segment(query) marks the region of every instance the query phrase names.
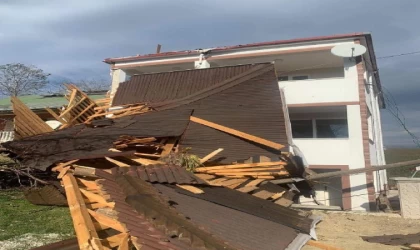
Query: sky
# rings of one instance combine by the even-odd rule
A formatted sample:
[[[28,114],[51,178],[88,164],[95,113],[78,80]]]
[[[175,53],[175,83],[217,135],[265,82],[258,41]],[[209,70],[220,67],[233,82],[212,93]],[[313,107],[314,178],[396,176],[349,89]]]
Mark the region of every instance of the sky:
[[[69,1],[51,0],[0,0],[0,64],[19,62],[36,66],[51,74],[52,79],[109,79],[109,66],[101,61],[106,58],[153,53],[158,43],[162,44],[162,51],[182,50],[276,40],[358,32],[371,32],[377,57],[416,51],[420,51],[420,0],[339,0],[200,0],[120,0],[116,1],[104,0],[73,0]],[[411,132],[420,137],[420,53],[406,56],[378,59],[380,77],[385,90],[392,95],[405,118],[405,123]],[[382,110],[382,119],[385,147],[415,147],[413,141],[387,110]]]

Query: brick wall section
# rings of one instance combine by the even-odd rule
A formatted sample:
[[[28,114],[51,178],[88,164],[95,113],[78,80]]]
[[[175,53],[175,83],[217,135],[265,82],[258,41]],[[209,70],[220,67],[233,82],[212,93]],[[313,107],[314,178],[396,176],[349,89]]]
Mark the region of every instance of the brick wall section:
[[[363,148],[365,164],[365,167],[371,167],[370,154],[369,144],[368,119],[368,110],[366,101],[365,88],[365,77],[364,79],[365,66],[361,56],[356,59],[357,74],[358,76],[359,98],[360,104],[361,122],[363,142]],[[373,172],[366,172],[366,181],[370,210],[372,211],[376,210],[376,198],[374,184],[374,177]],[[360,40],[355,40],[355,44],[360,44]]]

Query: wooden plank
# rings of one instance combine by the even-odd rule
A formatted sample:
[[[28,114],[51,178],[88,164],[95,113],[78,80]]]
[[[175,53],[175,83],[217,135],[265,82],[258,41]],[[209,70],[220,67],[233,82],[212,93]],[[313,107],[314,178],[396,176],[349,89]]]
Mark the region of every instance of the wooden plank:
[[[97,104],[93,103],[88,106],[77,115],[74,117],[73,118],[73,119],[68,122],[68,124],[72,124],[73,123],[86,112]]]
[[[68,161],[63,163],[58,164],[57,166],[52,168],[52,171],[56,171],[60,172],[63,168],[77,162],[78,160],[79,162],[79,159],[75,159],[75,160]]]
[[[118,250],[127,250],[131,249],[129,247],[130,236],[129,238],[130,235],[127,233],[125,233],[125,234],[121,240],[119,244]]]
[[[201,119],[197,117],[192,116],[191,115],[190,120],[196,123],[216,129],[226,133],[231,134],[250,141],[278,150],[284,148],[284,145],[267,140],[256,136],[227,127],[208,121]]]
[[[78,182],[79,182],[85,187],[86,187],[87,190],[99,190],[99,188],[98,184],[94,181],[87,180],[82,178],[76,178]]]
[[[102,240],[101,241],[103,245],[109,247],[111,249],[115,248],[115,247],[119,246],[120,243],[123,238],[124,238],[125,234],[126,233],[122,233],[120,234],[114,235],[106,238]]]
[[[78,187],[76,180],[71,173],[67,173],[62,179],[72,219],[77,238],[78,240],[79,248],[85,250],[89,249],[102,250],[103,248],[90,216]]]
[[[257,171],[249,172],[212,172],[212,174],[226,176],[232,175],[239,176],[286,176],[290,174],[286,171],[270,172],[259,172],[256,170]]]
[[[247,186],[237,189],[235,190],[237,190],[244,193],[248,193],[254,190],[258,189],[258,187],[254,186]]]
[[[263,181],[266,180],[272,180],[278,178],[274,176],[260,175],[252,175],[248,176],[238,175],[227,175],[224,177],[229,178],[242,178],[246,177],[256,179],[262,179]]]
[[[48,111],[47,112],[51,114],[54,118],[55,119],[63,124],[67,124],[67,121],[65,120],[54,112],[51,108],[47,107],[44,109]]]
[[[114,202],[110,202],[106,201],[106,199],[102,196],[86,190],[80,188],[80,191],[87,200],[88,201],[91,203],[97,203],[102,204],[108,207],[113,208],[114,208],[115,204]]]
[[[174,146],[177,140],[177,138],[170,138],[166,143],[164,147],[163,148],[161,155],[161,157],[163,157],[169,155],[171,153]]]
[[[214,180],[208,181],[209,184],[214,185],[220,186],[220,182],[222,182],[228,180],[228,178],[219,178]]]
[[[206,174],[195,173],[195,177],[196,176],[201,179],[208,181],[213,179],[218,178],[218,177],[214,175]]]
[[[202,163],[204,163],[219,153],[225,149],[222,148],[220,148],[216,150],[207,155],[200,160],[200,163],[204,164]]]
[[[278,166],[280,167],[273,166],[275,167],[256,167],[252,168],[234,169],[225,169],[209,170],[205,173],[213,174],[211,173],[216,173],[233,172],[241,173],[246,172],[261,172],[265,171],[269,172],[272,171],[283,170],[285,169],[284,166]]]
[[[228,186],[239,183],[242,183],[250,179],[242,178],[240,179],[232,179],[221,182],[220,185],[228,187],[226,186]]]
[[[241,164],[225,165],[206,167],[200,167],[195,170],[197,172],[205,172],[214,170],[229,169],[249,168],[259,167],[278,166],[282,166],[288,163],[284,162],[285,161],[278,161],[276,162],[267,162],[251,163]]]
[[[273,196],[269,197],[273,200],[275,200],[283,196],[286,191],[281,191],[283,192],[275,193]]]
[[[111,158],[109,157],[105,157],[106,160],[118,166],[119,167],[129,167],[131,166],[127,164]]]
[[[178,187],[191,192],[195,194],[200,194],[204,193],[204,191],[196,187],[189,185],[181,185],[177,184],[176,186],[178,186]]]
[[[99,223],[110,228],[112,228],[120,232],[126,232],[128,231],[126,227],[121,223],[117,220],[109,217],[103,214],[95,212],[95,211],[88,209],[88,212],[93,219]]]
[[[63,176],[69,171],[71,166],[67,166],[62,169],[57,177],[57,179],[62,179]]]
[[[70,104],[60,115],[60,117],[64,117],[68,114],[73,111],[73,109],[77,108],[77,106],[81,104],[86,98],[87,97],[82,97],[82,99],[78,101],[78,102],[74,104]]]
[[[258,186],[261,182],[265,181],[262,179],[258,179],[254,180],[250,182],[245,185],[246,187],[253,186]]]
[[[100,208],[104,208],[109,207],[105,204],[99,203],[89,203],[91,204],[86,204],[86,206],[88,209],[92,209],[92,210]]]
[[[17,133],[18,137],[23,138],[29,136],[45,133],[54,131],[54,130],[47,124],[37,115],[31,110],[20,100],[16,97],[11,97],[12,106],[13,112],[15,115],[14,122],[15,120],[15,132]]]
[[[307,245],[319,248],[319,249],[328,250],[342,250],[344,249],[328,245],[324,243],[318,242],[320,241],[309,240],[307,243]]]
[[[263,199],[267,199],[274,195],[274,193],[264,190],[259,190],[261,191],[257,191],[257,192],[252,194],[253,196]]]

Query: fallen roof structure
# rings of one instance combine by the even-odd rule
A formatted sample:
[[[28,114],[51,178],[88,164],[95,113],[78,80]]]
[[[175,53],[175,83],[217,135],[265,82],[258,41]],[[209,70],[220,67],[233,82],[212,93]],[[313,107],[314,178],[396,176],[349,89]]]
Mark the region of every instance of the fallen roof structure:
[[[61,181],[64,191],[54,194],[54,200],[63,204],[63,192],[70,208],[78,244],[80,249],[206,249],[299,249],[312,238],[317,239],[313,228],[320,218],[312,218],[310,214],[289,208],[299,190],[293,185],[276,185],[267,181],[289,178],[303,178],[304,167],[294,163],[292,155],[287,152],[290,136],[284,102],[278,85],[274,66],[270,63],[258,64],[133,76],[131,80],[122,84],[111,104],[101,103],[102,106],[83,103],[86,99],[82,93],[72,90],[75,97],[68,98],[72,103],[57,118],[69,121],[55,131],[32,136],[2,144],[27,168],[49,171]],[[44,193],[54,192],[49,187],[45,191],[27,195],[30,200],[42,204],[55,204]],[[86,108],[75,108],[79,103]],[[62,114],[71,114],[71,119]]]

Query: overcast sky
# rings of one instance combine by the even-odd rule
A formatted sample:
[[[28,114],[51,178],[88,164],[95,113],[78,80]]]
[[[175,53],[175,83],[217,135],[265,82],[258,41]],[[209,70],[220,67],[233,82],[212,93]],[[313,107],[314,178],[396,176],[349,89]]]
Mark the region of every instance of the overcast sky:
[[[350,0],[210,0],[120,0],[116,1],[106,0],[0,0],[0,64],[19,62],[38,66],[56,78],[76,79],[81,78],[109,78],[109,66],[101,61],[108,57],[116,57],[150,53],[154,52],[158,43],[163,44],[162,51],[181,50],[265,41],[357,32],[372,32],[377,57],[416,51],[420,51],[420,0]],[[382,85],[393,94],[400,109],[405,114],[407,127],[420,137],[420,54],[378,60]],[[413,142],[389,114],[385,109],[382,113],[385,145],[389,147],[414,146]]]

